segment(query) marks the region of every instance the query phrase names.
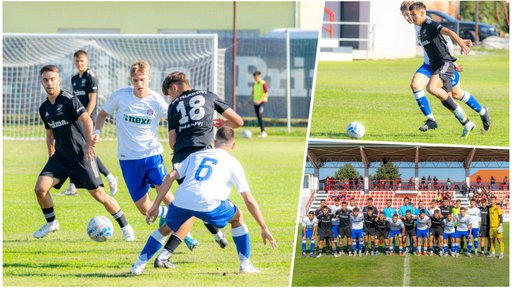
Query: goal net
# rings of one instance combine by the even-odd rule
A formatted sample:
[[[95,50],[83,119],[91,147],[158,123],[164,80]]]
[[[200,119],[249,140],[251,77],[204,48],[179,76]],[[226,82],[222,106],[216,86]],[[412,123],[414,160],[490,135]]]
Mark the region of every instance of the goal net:
[[[61,89],[71,91],[71,77],[77,73],[73,63],[73,53],[81,49],[87,51],[89,61],[88,68],[98,76],[99,88],[97,99],[97,110],[99,111],[108,97],[116,90],[130,85],[129,70],[132,62],[142,59],[148,61],[151,67],[151,76],[150,89],[161,93],[161,84],[166,75],[177,70],[185,72],[189,77],[192,88],[210,90],[223,98],[224,84],[218,82],[223,80],[224,69],[219,69],[219,61],[222,68],[224,56],[218,53],[217,34],[179,35],[98,35],[42,34],[3,34],[3,139],[43,139],[45,134],[38,108],[47,97],[39,81],[39,70],[43,65],[54,64],[60,68]],[[115,119],[111,115],[102,131],[102,138],[115,139]],[[160,140],[167,140],[167,121],[162,121],[159,136]]]

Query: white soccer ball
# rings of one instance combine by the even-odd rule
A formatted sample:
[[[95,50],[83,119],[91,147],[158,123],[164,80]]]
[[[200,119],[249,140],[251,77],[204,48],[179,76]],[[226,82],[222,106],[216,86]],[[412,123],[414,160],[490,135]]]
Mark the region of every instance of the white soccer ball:
[[[365,129],[364,125],[360,122],[356,121],[352,121],[347,127],[347,133],[349,137],[358,139],[363,137],[365,133]]]
[[[249,130],[243,130],[242,133],[242,138],[246,138],[248,139],[252,137],[252,132]]]
[[[111,238],[113,234],[114,230],[112,222],[106,217],[102,216],[96,216],[90,220],[87,226],[87,232],[90,238],[95,241],[99,242],[103,242]]]

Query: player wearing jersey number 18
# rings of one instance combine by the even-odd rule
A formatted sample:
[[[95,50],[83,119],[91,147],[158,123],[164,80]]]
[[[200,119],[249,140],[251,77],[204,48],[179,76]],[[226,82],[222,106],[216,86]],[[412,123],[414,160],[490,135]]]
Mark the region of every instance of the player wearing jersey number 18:
[[[265,223],[260,208],[251,193],[242,166],[231,154],[235,146],[234,132],[232,128],[222,126],[216,133],[215,145],[216,149],[209,149],[193,153],[178,165],[168,176],[171,182],[180,178],[186,177],[177,190],[174,201],[169,207],[169,212],[165,224],[157,230],[150,236],[137,261],[131,268],[131,274],[141,274],[149,260],[162,246],[167,236],[174,232],[186,221],[192,217],[196,217],[219,228],[225,227],[228,223],[231,224],[233,240],[237,249],[240,264],[239,271],[243,273],[254,273],[259,271],[253,267],[249,259],[250,255],[250,245],[248,229],[242,216],[242,212],[228,199],[233,184],[242,196],[249,211],[260,227],[264,245],[268,240],[273,248],[277,248],[277,244]],[[153,205],[147,214],[147,223],[154,221],[158,214],[158,206],[166,193],[160,191]],[[168,260],[172,254],[168,253]]]

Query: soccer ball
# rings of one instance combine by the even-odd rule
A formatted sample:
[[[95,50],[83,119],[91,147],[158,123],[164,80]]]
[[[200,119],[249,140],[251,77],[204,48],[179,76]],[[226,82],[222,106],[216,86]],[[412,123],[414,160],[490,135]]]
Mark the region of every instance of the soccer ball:
[[[101,216],[96,216],[90,220],[87,226],[87,232],[90,238],[95,241],[99,242],[103,242],[111,238],[113,234],[113,225],[111,221],[107,217]]]
[[[242,138],[246,138],[248,139],[252,137],[252,132],[249,130],[243,130],[242,133]]]
[[[358,139],[363,137],[365,133],[365,128],[363,124],[357,121],[352,121],[347,127],[347,133],[349,137]]]

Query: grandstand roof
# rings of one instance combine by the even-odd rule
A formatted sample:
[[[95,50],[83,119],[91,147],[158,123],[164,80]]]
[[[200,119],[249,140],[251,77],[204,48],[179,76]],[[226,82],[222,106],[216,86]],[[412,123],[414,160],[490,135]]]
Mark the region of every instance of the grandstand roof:
[[[355,141],[323,140],[311,139],[308,144],[308,159],[313,162],[362,162],[364,156],[368,162],[379,162],[385,160],[395,162],[468,162],[495,162],[509,162],[509,151],[507,147],[488,147],[482,146],[478,147],[466,146],[424,144],[414,143],[394,143],[367,141]]]

